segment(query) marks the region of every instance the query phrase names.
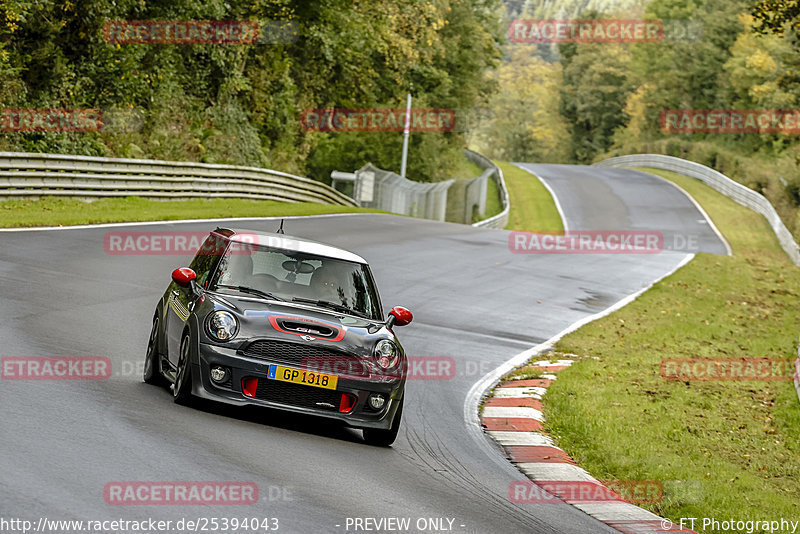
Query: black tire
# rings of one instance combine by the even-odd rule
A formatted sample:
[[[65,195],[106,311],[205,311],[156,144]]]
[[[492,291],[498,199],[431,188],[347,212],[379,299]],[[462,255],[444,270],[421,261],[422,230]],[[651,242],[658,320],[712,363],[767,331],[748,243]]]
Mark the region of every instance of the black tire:
[[[377,429],[371,429],[367,428],[363,429],[363,438],[366,443],[373,446],[384,447],[390,447],[395,440],[398,434],[402,417],[403,405],[403,401],[402,399],[391,426],[389,430]]]
[[[175,403],[187,406],[191,404],[192,398],[192,382],[190,358],[190,338],[187,333],[181,341],[179,358],[175,375],[175,381],[172,388]]]
[[[165,386],[165,381],[161,373],[160,357],[158,343],[158,337],[159,321],[157,313],[153,320],[153,326],[150,335],[145,359],[143,377],[144,382],[152,385],[161,386]]]

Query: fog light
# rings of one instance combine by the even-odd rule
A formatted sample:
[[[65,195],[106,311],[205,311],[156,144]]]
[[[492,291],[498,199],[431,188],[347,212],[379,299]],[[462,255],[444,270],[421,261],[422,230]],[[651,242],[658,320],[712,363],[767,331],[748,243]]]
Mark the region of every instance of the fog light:
[[[228,375],[227,369],[221,366],[213,366],[210,371],[210,376],[212,380],[217,383],[220,383],[225,381]]]
[[[368,399],[369,405],[373,410],[380,410],[384,407],[385,403],[385,399],[383,395],[379,394],[371,394]]]

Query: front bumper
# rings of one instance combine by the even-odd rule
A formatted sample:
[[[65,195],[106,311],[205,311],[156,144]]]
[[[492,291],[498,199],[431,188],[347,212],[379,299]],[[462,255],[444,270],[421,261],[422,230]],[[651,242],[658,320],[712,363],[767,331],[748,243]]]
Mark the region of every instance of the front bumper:
[[[303,366],[240,355],[236,350],[216,345],[199,343],[197,360],[192,364],[193,394],[199,397],[234,405],[255,405],[332,419],[356,428],[390,429],[404,392],[405,379],[382,377],[377,380],[339,376],[336,390],[331,390],[267,379],[270,364],[301,369]],[[210,379],[210,370],[216,364],[229,369],[228,378],[220,385]],[[382,393],[388,400],[381,410],[375,411],[368,406],[367,399],[371,393]],[[246,378],[258,378],[258,387],[255,397],[245,396],[241,381]],[[339,411],[341,395],[346,393],[355,397],[355,404],[346,414]]]

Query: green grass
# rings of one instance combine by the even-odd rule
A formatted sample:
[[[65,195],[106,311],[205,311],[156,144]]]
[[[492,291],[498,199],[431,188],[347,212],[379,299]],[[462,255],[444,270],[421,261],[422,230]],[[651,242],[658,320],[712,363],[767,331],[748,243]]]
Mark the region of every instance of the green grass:
[[[46,197],[39,200],[15,200],[0,202],[0,227],[23,227],[73,225],[118,222],[212,218],[284,216],[361,212],[376,212],[376,210],[310,203],[286,203],[271,201],[258,201],[243,199],[194,199],[182,201],[159,201],[133,197],[102,199],[91,202],[59,197]]]
[[[448,191],[445,221],[468,224],[493,216],[501,211],[503,207],[497,208],[500,204],[496,185],[490,178],[488,182],[487,197],[485,209],[485,215],[481,217],[476,211],[471,217],[465,215],[465,198],[466,186],[469,181],[483,173],[483,169],[465,157],[458,161],[458,166],[449,174],[456,179]]]
[[[682,517],[753,519],[800,519],[800,404],[791,381],[667,381],[660,377],[660,362],[666,358],[716,358],[765,357],[783,359],[796,357],[800,320],[800,269],[790,264],[763,218],[695,180],[659,171],[660,175],[677,182],[700,203],[732,246],[734,257],[703,254],[626,307],[563,338],[555,349],[583,357],[569,369],[561,372],[545,397],[546,429],[567,452],[598,479],[625,480],[659,480],[665,485],[665,498],[648,509],[676,521]]]
[[[487,181],[487,185],[486,206],[484,218],[489,218],[498,214],[502,211],[503,207],[500,198],[498,186],[494,178],[489,178]]]
[[[762,256],[767,255],[771,258],[778,260],[787,258],[768,222],[764,217],[728,199],[698,180],[669,171],[657,169],[643,168],[638,168],[638,170],[665,178],[679,186],[687,192],[708,212],[716,225],[718,220],[726,222],[726,227],[723,233],[731,245],[734,255],[739,256],[757,255]],[[714,215],[710,214],[709,209],[714,209]]]
[[[521,231],[563,233],[563,224],[552,197],[549,192],[535,176],[509,163],[508,162],[494,162],[502,169],[509,194],[511,207],[507,229]]]
[[[458,166],[454,168],[450,174],[454,177],[459,178],[470,178],[482,175],[483,170],[482,168],[470,160],[465,157],[458,160]]]

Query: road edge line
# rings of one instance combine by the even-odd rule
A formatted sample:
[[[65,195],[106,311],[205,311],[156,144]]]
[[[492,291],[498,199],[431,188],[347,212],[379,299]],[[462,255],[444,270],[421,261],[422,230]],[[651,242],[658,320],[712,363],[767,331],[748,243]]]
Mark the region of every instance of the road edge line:
[[[557,342],[566,335],[577,330],[587,324],[607,316],[633,302],[656,284],[675,273],[690,262],[696,255],[692,253],[687,255],[671,270],[654,280],[643,288],[623,298],[604,310],[577,321],[547,340],[514,356],[490,372],[472,386],[468,392],[464,404],[463,416],[468,433],[489,456],[493,460],[506,466],[510,463],[507,459],[498,455],[498,443],[491,438],[483,429],[479,412],[480,403],[487,393],[493,389],[505,375],[534,357],[554,347]],[[582,510],[589,515],[614,528],[619,528],[619,521],[611,521],[606,518],[602,519],[590,511]],[[663,519],[661,524],[673,526],[669,520]]]
[[[719,230],[712,219],[693,196],[681,186],[668,179],[649,172],[642,171],[636,168],[625,168],[631,170],[652,176],[668,183],[675,187],[683,193],[695,206],[708,223],[725,247],[728,256],[733,256],[732,248],[726,238]]]
[[[522,167],[523,163],[512,163],[511,164],[535,177],[546,189],[551,196],[561,219],[563,230],[565,234],[569,229],[567,220],[559,200],[551,186],[542,178],[529,169]]]

